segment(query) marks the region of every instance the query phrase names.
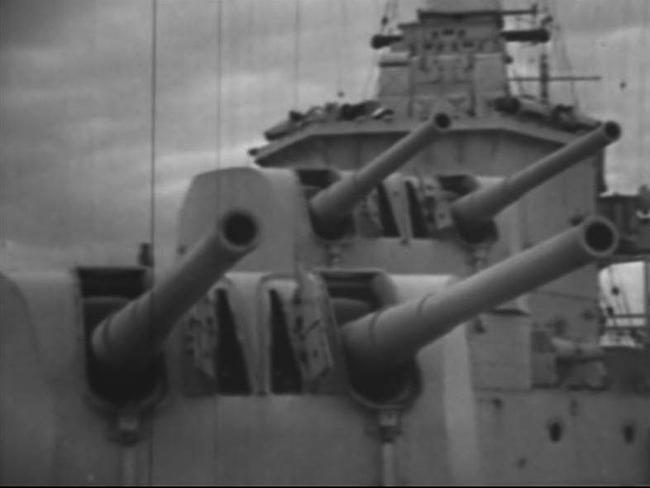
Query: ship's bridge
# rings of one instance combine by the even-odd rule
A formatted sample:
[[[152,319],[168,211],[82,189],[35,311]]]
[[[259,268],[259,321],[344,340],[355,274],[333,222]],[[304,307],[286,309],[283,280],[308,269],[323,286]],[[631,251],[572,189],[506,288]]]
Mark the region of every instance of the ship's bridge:
[[[373,47],[380,48],[390,45],[390,49],[381,56],[379,63],[380,71],[377,96],[382,103],[401,115],[416,115],[422,111],[429,111],[432,104],[437,109],[453,114],[483,114],[490,111],[490,101],[509,94],[506,67],[507,57],[505,44],[507,39],[503,31],[503,14],[497,1],[473,2],[426,2],[424,8],[417,11],[417,20],[399,25],[400,35],[378,35],[373,38]]]

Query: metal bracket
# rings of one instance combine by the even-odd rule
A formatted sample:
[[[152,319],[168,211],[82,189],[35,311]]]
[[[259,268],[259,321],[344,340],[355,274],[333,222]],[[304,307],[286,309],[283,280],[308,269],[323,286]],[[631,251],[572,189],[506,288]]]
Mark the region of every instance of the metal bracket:
[[[337,267],[340,263],[343,253],[343,247],[342,243],[338,242],[336,243],[328,243],[325,245],[326,255],[326,263],[328,267]]]
[[[379,410],[377,419],[381,444],[381,486],[397,486],[398,474],[397,458],[395,450],[395,442],[401,431],[401,411],[392,409]]]
[[[186,322],[184,341],[184,383],[184,389],[188,395],[198,395],[213,394],[217,392],[217,376],[215,355],[217,350],[218,333],[214,298],[210,293],[193,307]]]
[[[382,442],[387,443],[392,443],[401,433],[401,411],[393,409],[387,409],[378,411],[378,419],[379,435]]]
[[[141,438],[141,427],[142,425],[140,412],[135,411],[123,412],[125,411],[116,413],[110,438],[123,445],[132,445],[138,442]]]
[[[300,287],[296,291],[293,301],[294,307],[293,325],[291,329],[292,337],[303,376],[307,382],[313,382],[327,375],[334,367],[334,361],[328,338],[328,327],[332,327],[333,321],[332,313],[327,300],[327,291],[323,283],[304,272],[299,272]]]
[[[432,235],[441,230],[453,228],[454,224],[451,214],[448,199],[445,192],[437,179],[430,177],[424,177],[420,179],[420,188],[423,212],[428,232]]]

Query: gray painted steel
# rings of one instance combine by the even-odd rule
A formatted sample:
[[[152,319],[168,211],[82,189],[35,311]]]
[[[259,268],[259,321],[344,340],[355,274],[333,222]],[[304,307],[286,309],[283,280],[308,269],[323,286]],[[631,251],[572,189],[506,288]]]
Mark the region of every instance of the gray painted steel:
[[[518,200],[532,189],[587,158],[620,138],[621,130],[616,122],[604,122],[600,127],[536,162],[505,178],[500,182],[494,185],[469,194],[455,201],[451,206],[451,211],[459,225],[465,228],[477,227],[492,219],[505,208]]]
[[[613,253],[618,244],[618,234],[608,221],[597,216],[587,219],[578,226],[461,281],[436,294],[430,295],[418,300],[401,304],[364,317],[343,326],[343,339],[353,364],[369,369],[375,368],[380,370],[412,358],[419,349],[447,333],[453,328],[479,313],[487,311],[502,303],[571,272],[594,260],[606,258]]]
[[[407,163],[409,159],[435,140],[441,134],[445,133],[451,125],[451,121],[448,115],[443,113],[437,113],[364,166],[359,170],[316,194],[310,201],[310,211],[316,227],[325,229],[334,227],[347,217],[356,205],[365,198],[370,191],[384,179]]]
[[[173,270],[159,281],[152,290],[130,303],[100,324],[95,330],[92,337],[92,350],[97,360],[104,364],[122,370],[140,368],[158,354],[172,327],[216,282],[219,278],[243,256],[253,250],[259,242],[259,220],[252,214],[239,210],[232,210],[220,218],[204,237],[182,259]]]
[[[78,270],[31,269],[15,264],[0,271],[0,484],[73,485],[240,485],[647,484],[650,437],[650,367],[647,348],[598,347],[602,324],[598,301],[598,267],[617,245],[617,232],[594,214],[604,178],[604,146],[617,137],[616,124],[596,125],[569,107],[514,100],[508,86],[498,1],[430,1],[414,22],[399,26],[401,39],[381,55],[377,100],[356,105],[329,104],[277,124],[274,139],[256,153],[257,166],[223,168],[194,177],[178,220],[179,264],[139,298],[130,283],[108,288],[113,269],[96,264],[102,279],[92,291]],[[151,386],[119,396],[130,378],[113,373],[144,368],[157,353]],[[466,242],[462,230],[489,221],[494,230],[486,240]],[[247,232],[224,225],[233,211],[254,223]],[[134,300],[111,317],[97,313],[97,305],[123,303]],[[311,196],[333,172],[342,175],[340,181]],[[105,371],[93,370],[97,358],[115,381],[102,390]],[[442,112],[453,122],[447,131],[431,117]],[[387,386],[389,394],[378,398],[370,388]],[[352,223],[344,235],[336,234],[343,219]],[[242,382],[229,390],[233,377]]]

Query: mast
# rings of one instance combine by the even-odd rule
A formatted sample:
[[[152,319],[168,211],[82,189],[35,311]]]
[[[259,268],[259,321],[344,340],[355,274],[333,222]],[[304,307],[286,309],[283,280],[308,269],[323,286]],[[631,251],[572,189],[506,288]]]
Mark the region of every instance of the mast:
[[[558,75],[551,72],[548,49],[546,44],[542,44],[538,57],[538,72],[537,76],[516,76],[508,78],[510,81],[521,82],[538,82],[539,86],[538,93],[539,101],[545,105],[551,104],[550,95],[550,83],[555,82],[597,81],[602,80],[602,76],[590,75]],[[541,27],[549,32],[553,30],[554,24],[554,18],[546,12],[538,23]],[[523,13],[537,17],[537,7],[528,12]]]

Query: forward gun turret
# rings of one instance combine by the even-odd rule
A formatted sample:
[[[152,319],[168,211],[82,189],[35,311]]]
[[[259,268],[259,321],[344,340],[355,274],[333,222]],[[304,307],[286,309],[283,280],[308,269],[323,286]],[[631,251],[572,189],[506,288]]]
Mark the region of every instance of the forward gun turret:
[[[524,196],[526,193],[612,143],[620,137],[621,129],[617,123],[610,121],[604,123],[598,128],[514,174],[507,177],[494,185],[477,190],[462,197],[452,203],[450,209],[457,226],[464,235],[471,235],[482,228],[501,211]]]
[[[95,329],[91,338],[92,357],[105,374],[121,379],[122,383],[138,382],[142,374],[160,353],[161,348],[174,325],[209,289],[219,278],[241,258],[253,250],[258,244],[260,231],[257,218],[247,211],[233,210],[224,214],[210,231],[185,255],[177,266],[150,290],[101,322]]]
[[[313,225],[319,234],[326,236],[339,234],[341,225],[350,214],[355,206],[378,184],[393,172],[408,162],[410,158],[426,147],[439,135],[447,131],[451,125],[451,119],[447,114],[438,113],[422,124],[353,174],[342,179],[313,196],[309,203]]]
[[[618,241],[618,233],[609,221],[600,217],[591,217],[569,230],[446,288],[443,292],[401,304],[367,315],[343,325],[342,331],[345,345],[353,367],[369,372],[380,372],[411,359],[418,350],[446,334],[456,326],[476,315],[573,271],[592,261],[609,256],[616,248]]]

